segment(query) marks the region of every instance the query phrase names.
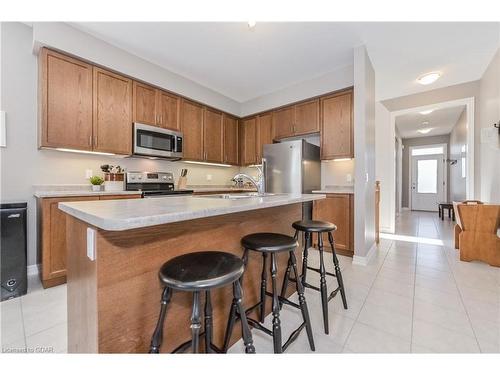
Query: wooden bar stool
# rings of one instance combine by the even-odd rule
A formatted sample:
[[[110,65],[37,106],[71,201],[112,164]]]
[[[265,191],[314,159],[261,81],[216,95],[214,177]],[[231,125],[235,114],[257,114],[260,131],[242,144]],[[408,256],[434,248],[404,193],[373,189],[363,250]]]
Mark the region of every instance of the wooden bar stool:
[[[239,281],[244,271],[243,261],[238,257],[230,253],[215,251],[205,251],[186,254],[174,258],[163,264],[159,272],[160,279],[165,286],[162,294],[161,307],[157,324],[151,340],[149,353],[158,353],[163,340],[163,329],[167,308],[172,296],[172,290],[184,291],[193,293],[193,299],[191,321],[192,339],[175,348],[173,353],[183,352],[191,347],[193,353],[199,353],[199,338],[205,335],[205,353],[211,353],[216,352],[220,353],[225,352],[215,346],[212,342],[212,308],[210,294],[211,290],[233,284],[233,304],[241,315],[242,332],[246,353],[255,353],[251,333],[244,313],[242,301],[242,289]],[[200,333],[201,326],[200,309],[200,295],[205,292],[204,323],[204,332]]]
[[[325,221],[303,220],[292,223],[292,227],[297,231],[295,235],[297,239],[300,232],[304,232],[304,240],[303,263],[301,279],[303,286],[321,292],[321,298],[325,333],[329,335],[328,306],[328,302],[331,300],[340,292],[344,308],[348,309],[343,280],[338,259],[336,255],[333,233],[337,228],[334,224]],[[308,250],[312,243],[312,237],[315,232],[318,238],[318,248],[320,256],[320,263],[319,268],[308,266]],[[323,233],[328,233],[328,238],[332,251],[335,273],[327,272],[325,267],[324,260]],[[319,287],[308,284],[306,278],[308,270],[314,271],[320,274],[320,285]],[[327,275],[337,278],[338,287],[328,295],[326,280]],[[282,289],[283,296],[286,292],[290,274],[290,265],[285,274]]]
[[[277,254],[283,252],[289,252],[289,257],[288,266],[294,271],[295,275],[298,275],[296,259],[294,252],[298,245],[297,239],[286,235],[275,233],[255,233],[243,237],[241,241],[242,245],[245,249],[243,260],[244,264],[247,264],[249,251],[256,251],[262,254],[263,263],[262,268],[260,301],[242,313],[241,310],[237,311],[237,307],[234,303],[231,310],[226,333],[224,348],[227,349],[235,321],[239,318],[243,319],[246,318],[251,326],[273,337],[274,353],[282,353],[297,337],[305,326],[311,350],[315,350],[311,324],[303,287],[299,276],[295,278],[298,295],[299,304],[294,303],[278,293],[277,286]],[[282,340],[280,310],[283,303],[301,310],[303,322],[289,337],[283,345]],[[272,330],[263,326],[265,315],[266,297],[272,297]],[[272,292],[267,292],[267,271],[266,266],[268,255],[270,255],[271,261],[270,265],[271,283]],[[258,307],[260,314],[260,322],[259,322],[247,316]]]

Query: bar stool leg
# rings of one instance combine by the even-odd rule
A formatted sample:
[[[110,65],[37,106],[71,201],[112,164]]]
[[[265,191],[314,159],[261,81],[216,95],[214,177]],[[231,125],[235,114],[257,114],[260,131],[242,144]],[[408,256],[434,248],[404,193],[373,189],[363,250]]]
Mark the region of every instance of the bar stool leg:
[[[233,299],[230,311],[227,325],[225,333],[224,342],[222,350],[223,352],[227,352],[232,334],[234,326],[236,319],[236,315],[238,307],[237,306],[237,301],[233,294]]]
[[[271,255],[271,267],[272,289],[272,313],[273,317],[272,324],[273,337],[274,351],[276,353],[282,353],[282,338],[281,331],[280,312],[278,295],[277,290],[277,279],[276,281],[277,273],[277,269],[276,256],[273,252]]]
[[[210,291],[206,291],[205,296],[206,296],[205,301],[204,317],[205,331],[205,353],[213,353],[212,346],[213,333],[212,308]]]
[[[267,261],[267,255],[266,253],[262,253],[262,261],[263,263],[262,268],[261,281],[260,302],[260,322],[263,323],[265,318],[266,302],[267,279],[267,271],[266,267]]]
[[[324,263],[324,259],[323,240],[321,231],[318,235],[318,247],[320,254],[320,288],[322,307],[324,324],[324,328],[325,334],[329,334],[328,309],[328,300],[326,278],[326,272]]]
[[[200,313],[200,292],[196,290],[193,294],[193,300],[191,320],[192,342],[192,353],[199,353],[199,334],[201,326]]]
[[[335,267],[335,273],[340,290],[341,296],[343,303],[344,309],[348,309],[345,290],[342,276],[341,271],[339,266],[339,262],[335,250],[333,234],[330,232],[328,232],[328,236],[332,252],[334,265]]]
[[[172,291],[168,287],[164,288],[162,295],[161,307],[158,321],[151,340],[149,353],[158,353],[163,340],[163,330],[164,322],[166,314],[167,307],[171,299]]]
[[[245,351],[247,354],[251,354],[255,353],[255,348],[253,344],[252,335],[248,323],[244,307],[242,303],[242,292],[240,283],[237,280],[233,285],[233,291],[234,297],[238,311],[240,316],[242,331],[242,335],[245,347]]]
[[[305,322],[306,326],[306,330],[311,350],[315,352],[315,347],[310,318],[307,305],[306,300],[304,296],[304,289],[301,281],[298,275],[297,264],[295,255],[292,250],[290,253],[290,262],[292,266],[294,273],[296,281],[296,286],[298,294],[299,303],[303,318]]]
[[[302,274],[301,279],[302,277],[302,284],[306,283],[307,268],[308,260],[308,254],[309,242],[310,244],[312,238],[312,234],[308,232],[304,232],[304,244],[303,257]]]
[[[288,261],[287,267],[283,281],[283,282],[280,295],[282,298],[286,298],[286,293],[288,286],[292,264],[290,257]],[[281,301],[280,304],[280,308],[281,310],[283,304]],[[294,276],[297,277],[297,275]]]

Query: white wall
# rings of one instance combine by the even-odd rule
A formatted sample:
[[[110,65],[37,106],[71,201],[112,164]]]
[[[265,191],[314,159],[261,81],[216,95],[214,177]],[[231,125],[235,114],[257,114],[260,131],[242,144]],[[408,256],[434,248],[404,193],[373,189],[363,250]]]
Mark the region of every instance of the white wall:
[[[349,87],[353,85],[353,65],[345,67],[307,81],[298,83],[248,101],[241,104],[241,115],[245,116],[264,111],[269,109],[274,108],[298,101]]]
[[[449,158],[452,159],[457,160],[457,163],[453,165],[449,165],[449,196],[448,201],[461,201],[466,199],[466,179],[462,174],[462,168],[465,167],[467,154],[466,150],[467,146],[467,122],[466,109],[464,109],[452,130],[449,139]]]
[[[478,107],[480,121],[479,122],[478,130],[488,128],[492,128],[493,124],[500,122],[500,48],[480,80],[480,90],[479,94],[480,100]],[[481,182],[480,199],[485,202],[496,203],[500,203],[500,139],[497,138],[493,143],[480,143],[480,153],[481,161],[480,168]]]
[[[364,45],[354,49],[354,129],[355,173],[354,204],[355,208],[354,229],[354,262],[363,264],[369,261],[370,251],[375,244],[375,122],[375,73]]]
[[[382,103],[377,102],[375,106],[375,118],[376,130],[375,135],[376,169],[376,180],[380,181],[380,230],[387,232],[394,232],[395,204],[395,200],[391,198],[395,195],[395,143],[394,128],[391,129],[391,120],[390,113]]]
[[[1,42],[2,50],[0,72],[2,83],[0,93],[0,109],[7,112],[7,148],[0,148],[0,196],[2,201],[11,200],[28,202],[29,218],[28,217],[29,255],[28,264],[36,264],[36,207],[31,186],[41,184],[85,184],[85,169],[91,169],[97,174],[101,164],[119,164],[130,170],[172,171],[177,179],[180,169],[186,166],[189,170],[188,184],[206,184],[225,185],[230,183],[230,178],[238,172],[239,168],[210,167],[176,162],[158,161],[79,154],[37,149],[37,58],[32,53],[32,29],[20,23],[1,23]],[[206,181],[206,174],[212,175],[212,181]]]
[[[114,46],[61,22],[34,22],[33,27],[33,44],[35,51],[41,46],[48,46],[82,58],[97,64],[169,90],[192,99],[236,115],[240,115],[240,104],[236,101],[184,77],[174,73]]]

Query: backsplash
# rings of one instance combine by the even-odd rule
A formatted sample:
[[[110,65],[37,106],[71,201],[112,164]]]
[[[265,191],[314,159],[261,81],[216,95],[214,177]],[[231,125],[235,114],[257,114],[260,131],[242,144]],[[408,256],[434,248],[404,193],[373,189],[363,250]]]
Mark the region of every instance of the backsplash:
[[[354,158],[349,160],[321,161],[321,188],[324,189],[328,188],[330,186],[342,187],[343,186],[354,186],[354,170],[355,162]],[[350,181],[348,181],[348,177],[350,174]]]

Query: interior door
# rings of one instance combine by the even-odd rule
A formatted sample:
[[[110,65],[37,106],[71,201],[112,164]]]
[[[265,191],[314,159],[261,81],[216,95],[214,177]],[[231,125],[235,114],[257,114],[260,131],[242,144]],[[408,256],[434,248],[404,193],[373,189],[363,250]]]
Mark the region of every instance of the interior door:
[[[419,156],[412,156],[412,167],[411,188],[412,210],[434,211],[438,211],[438,203],[443,201],[445,196],[444,193],[445,185],[443,175],[443,155],[423,155]]]

